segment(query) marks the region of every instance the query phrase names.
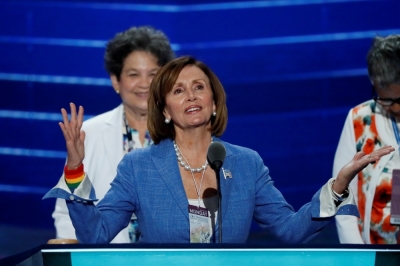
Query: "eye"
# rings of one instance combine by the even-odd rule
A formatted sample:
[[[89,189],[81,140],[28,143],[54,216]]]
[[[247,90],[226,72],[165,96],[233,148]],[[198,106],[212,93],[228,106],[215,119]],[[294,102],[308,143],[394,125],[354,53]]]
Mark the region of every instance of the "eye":
[[[204,89],[204,86],[201,84],[197,84],[195,87],[196,90],[200,90]]]
[[[179,87],[178,87],[174,89],[173,94],[179,94],[183,92],[183,89]]]
[[[135,77],[139,75],[136,73],[129,73],[128,75],[132,77]]]

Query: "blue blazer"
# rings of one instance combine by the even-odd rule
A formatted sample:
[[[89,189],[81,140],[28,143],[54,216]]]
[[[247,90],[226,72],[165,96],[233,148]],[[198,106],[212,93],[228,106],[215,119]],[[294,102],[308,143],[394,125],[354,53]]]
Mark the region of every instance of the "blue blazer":
[[[56,196],[67,199],[67,204],[78,240],[82,243],[108,243],[123,229],[128,225],[131,216],[134,211],[137,217],[141,234],[140,242],[155,243],[189,243],[189,225],[188,202],[181,178],[172,140],[166,139],[155,145],[128,153],[119,164],[116,177],[112,183],[111,188],[96,207],[89,201],[76,197],[73,201],[70,193],[57,191],[49,192],[46,197]],[[225,147],[227,154],[222,168],[230,171],[232,178],[225,178],[221,169],[222,216],[223,238],[223,243],[242,243],[247,240],[253,218],[264,228],[284,242],[291,243],[300,243],[313,236],[325,226],[336,212],[331,215],[323,215],[324,211],[320,211],[320,195],[321,189],[315,194],[311,202],[306,204],[297,213],[285,200],[281,193],[275,188],[268,169],[264,164],[260,156],[253,150],[223,142],[215,137],[213,141],[221,141]],[[354,206],[343,210],[342,214],[354,212]],[[217,221],[215,233],[218,240],[219,229]]]

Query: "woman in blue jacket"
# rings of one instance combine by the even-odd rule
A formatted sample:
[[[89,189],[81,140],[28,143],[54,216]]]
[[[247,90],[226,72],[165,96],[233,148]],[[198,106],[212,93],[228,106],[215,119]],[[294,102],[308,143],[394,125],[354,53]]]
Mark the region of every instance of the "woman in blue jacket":
[[[360,151],[339,173],[337,177],[331,179],[313,196],[312,200],[296,212],[274,186],[268,169],[255,151],[224,142],[219,138],[225,130],[227,122],[227,112],[225,92],[218,78],[205,64],[191,57],[181,57],[168,63],[158,71],[151,84],[148,106],[148,130],[155,145],[128,153],[119,164],[116,176],[103,200],[95,206],[96,196],[89,179],[85,174],[82,162],[84,157],[83,146],[85,135],[81,128],[84,108],[79,107],[79,112],[72,103],[70,121],[66,111],[62,110],[64,121],[60,125],[66,141],[68,157],[63,176],[55,187],[45,197],[65,198],[79,243],[109,243],[118,232],[127,226],[133,211],[137,217],[141,234],[139,242],[156,243],[171,243],[218,242],[221,230],[218,219],[218,187],[215,171],[208,165],[207,154],[211,142],[221,142],[226,150],[226,157],[220,172],[220,184],[223,243],[241,243],[246,242],[253,217],[266,230],[287,243],[301,243],[314,236],[337,214],[359,215],[352,194],[347,188],[353,177],[368,164],[393,151],[393,147],[384,147],[368,155]]]

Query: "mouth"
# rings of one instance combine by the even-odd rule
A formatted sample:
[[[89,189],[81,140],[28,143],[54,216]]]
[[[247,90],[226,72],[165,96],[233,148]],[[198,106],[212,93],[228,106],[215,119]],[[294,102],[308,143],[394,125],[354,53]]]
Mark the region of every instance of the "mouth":
[[[201,110],[201,107],[197,106],[192,106],[188,107],[186,110],[185,108],[185,113],[194,113]]]
[[[134,94],[139,97],[142,98],[148,98],[149,94],[149,92],[135,92]]]

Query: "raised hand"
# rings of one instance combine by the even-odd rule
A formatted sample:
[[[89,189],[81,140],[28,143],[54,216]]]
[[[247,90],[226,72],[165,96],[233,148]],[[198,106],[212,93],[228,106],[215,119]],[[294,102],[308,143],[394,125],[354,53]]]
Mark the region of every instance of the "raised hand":
[[[386,155],[396,150],[391,146],[386,146],[375,151],[368,155],[363,152],[358,152],[349,163],[344,166],[339,172],[337,177],[333,185],[333,190],[341,195],[345,191],[354,177],[364,168],[369,164],[372,163],[372,164],[379,160],[381,157]]]
[[[84,152],[84,148],[85,132],[80,128],[82,127],[84,110],[82,106],[79,106],[79,110],[77,114],[76,108],[74,103],[70,103],[71,117],[69,121],[67,112],[63,107],[61,110],[63,122],[58,122],[66,141],[67,155],[68,153],[67,164],[67,168],[71,170],[78,168],[81,165],[85,155]]]

